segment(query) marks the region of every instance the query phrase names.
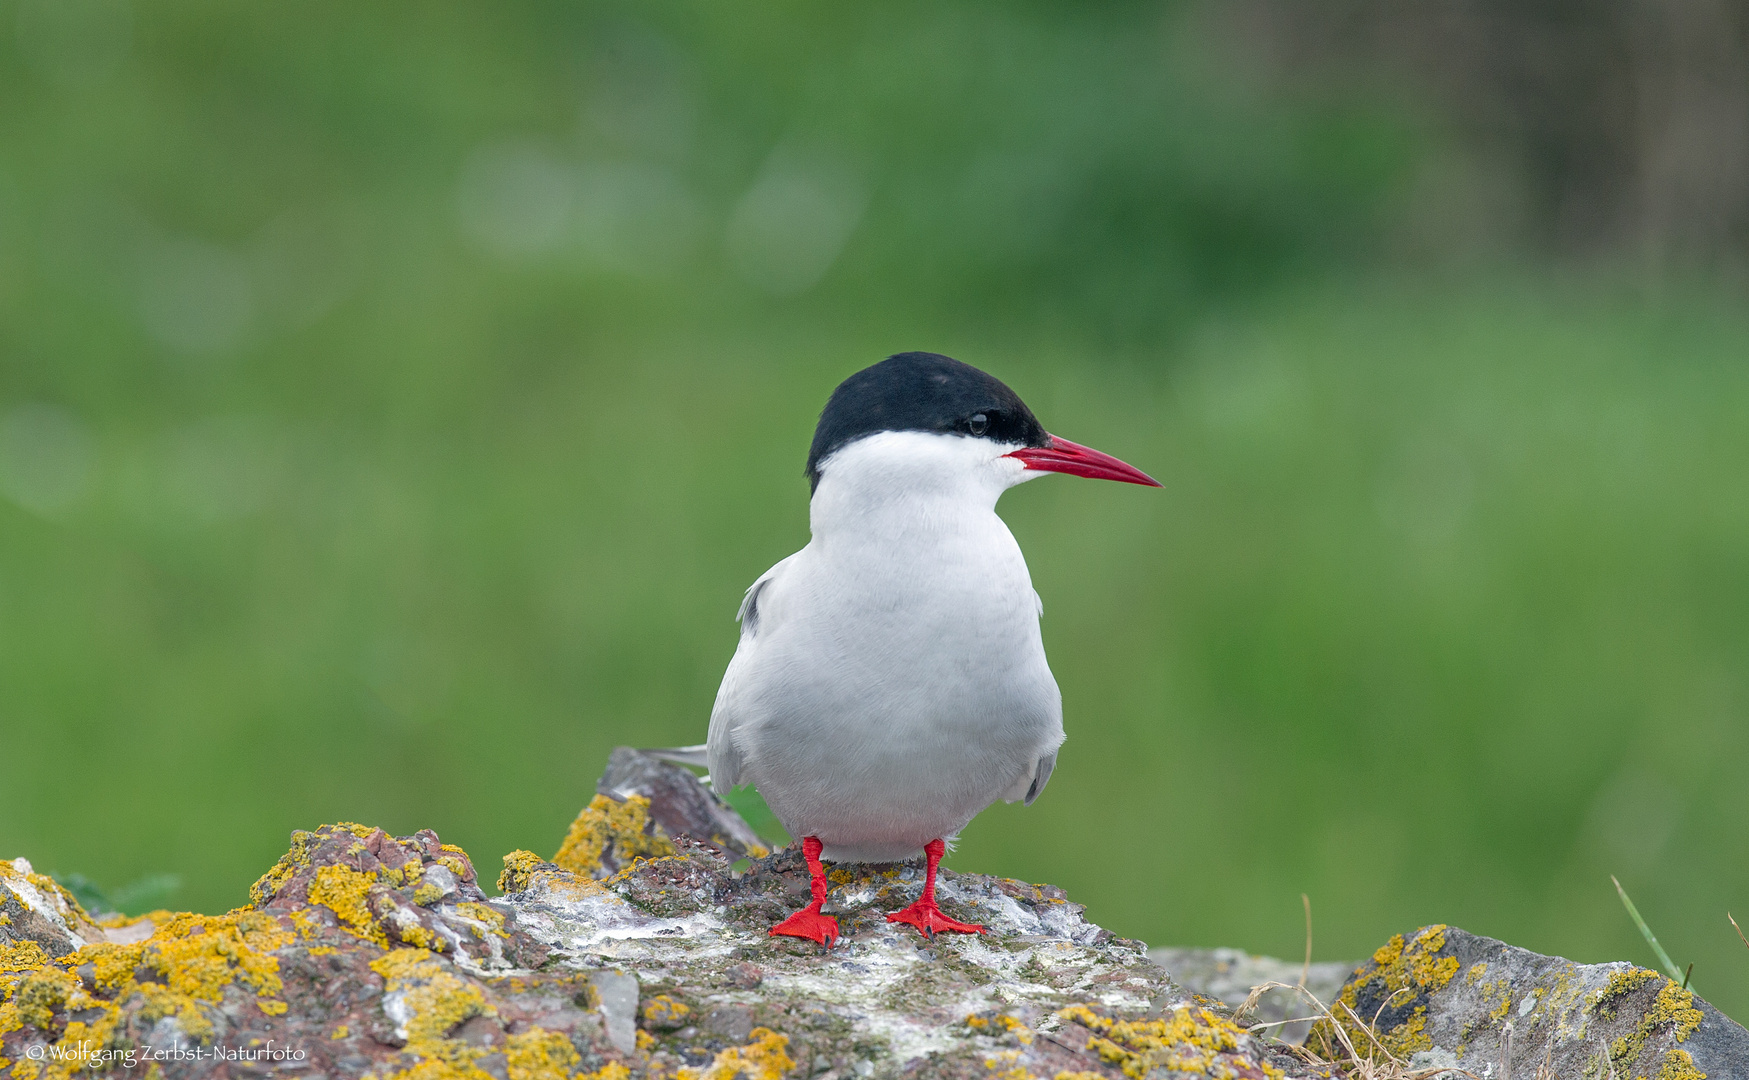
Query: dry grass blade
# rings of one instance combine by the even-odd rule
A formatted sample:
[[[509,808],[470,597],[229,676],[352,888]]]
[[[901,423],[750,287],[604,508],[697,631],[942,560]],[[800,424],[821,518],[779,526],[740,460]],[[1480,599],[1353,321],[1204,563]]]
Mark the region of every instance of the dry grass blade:
[[[1330,1007],[1302,985],[1268,982],[1253,988],[1240,1012],[1251,1006],[1268,990],[1280,988],[1300,993],[1317,1009],[1317,1015],[1306,1019],[1327,1021],[1346,1052],[1346,1057],[1333,1060],[1326,1059],[1307,1047],[1290,1045],[1283,1047],[1311,1065],[1332,1068],[1352,1080],[1434,1080],[1442,1078],[1484,1079],[1467,1070],[1451,1067],[1412,1068],[1385,1048],[1374,1026],[1362,1021],[1346,1003],[1338,1003],[1353,1020],[1354,1028],[1361,1031],[1386,1056],[1382,1061],[1370,1054],[1361,1056],[1348,1034],[1349,1026],[1339,1021]],[[1254,1031],[1272,1024],[1259,1024],[1250,1029]],[[1388,998],[1379,1013],[1390,1003]]]
[[[1734,918],[1730,913],[1727,913],[1727,917],[1733,927],[1736,931],[1739,937],[1748,948],[1749,946],[1749,937],[1746,937]]]

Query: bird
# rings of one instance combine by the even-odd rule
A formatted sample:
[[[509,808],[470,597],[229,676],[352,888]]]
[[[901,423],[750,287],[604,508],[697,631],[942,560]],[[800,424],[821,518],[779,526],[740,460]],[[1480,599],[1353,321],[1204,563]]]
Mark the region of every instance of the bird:
[[[934,895],[939,862],[961,829],[995,800],[1034,802],[1048,785],[1064,737],[1060,691],[1047,662],[1040,630],[1042,607],[1020,547],[995,508],[1006,489],[1053,472],[1158,487],[1154,478],[1114,457],[1050,434],[1016,393],[992,374],[938,353],[905,351],[858,371],[836,386],[819,417],[808,455],[810,541],[753,581],[737,611],[741,634],[713,705],[703,756],[715,789],[753,784],[789,835],[801,837],[812,901],[770,929],[770,935],[809,939],[830,950],[839,936],[837,920],[821,912],[828,895],[823,862],[897,862],[925,855],[925,885],[917,901],[886,918],[923,932],[981,933],[984,927],[949,918]]]

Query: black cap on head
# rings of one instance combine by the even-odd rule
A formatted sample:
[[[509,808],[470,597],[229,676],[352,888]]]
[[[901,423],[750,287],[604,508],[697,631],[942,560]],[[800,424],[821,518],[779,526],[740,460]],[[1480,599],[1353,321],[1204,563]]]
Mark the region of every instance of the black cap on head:
[[[820,462],[843,446],[862,437],[885,431],[918,431],[979,437],[1002,443],[1038,447],[1049,446],[1050,436],[1017,394],[999,380],[974,367],[939,354],[923,352],[899,353],[850,376],[836,388],[820,416],[805,469],[812,488],[818,485]]]

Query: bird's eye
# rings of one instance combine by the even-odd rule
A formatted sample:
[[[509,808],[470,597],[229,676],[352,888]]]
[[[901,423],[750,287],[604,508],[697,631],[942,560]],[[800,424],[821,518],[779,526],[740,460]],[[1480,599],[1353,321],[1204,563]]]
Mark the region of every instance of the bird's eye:
[[[988,416],[981,412],[972,415],[968,421],[968,427],[971,434],[975,436],[982,436],[988,428]]]

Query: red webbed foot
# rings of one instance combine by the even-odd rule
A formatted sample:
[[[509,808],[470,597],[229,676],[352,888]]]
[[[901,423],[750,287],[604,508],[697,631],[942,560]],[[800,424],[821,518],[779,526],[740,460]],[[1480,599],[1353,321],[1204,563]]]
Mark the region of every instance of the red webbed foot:
[[[812,940],[829,949],[835,944],[839,934],[839,928],[835,919],[820,913],[814,905],[810,905],[787,918],[769,931],[769,936],[790,936]]]
[[[915,926],[927,937],[932,938],[936,932],[947,931],[962,933],[986,933],[984,926],[960,922],[950,918],[941,911],[935,899],[935,891],[938,866],[945,852],[945,844],[939,837],[925,845],[926,873],[924,888],[918,900],[903,910],[886,916],[889,922],[902,922]]]
[[[982,925],[960,922],[945,915],[932,898],[922,898],[901,911],[886,915],[887,921],[905,923],[915,926],[927,937],[932,937],[936,932],[947,931],[962,933],[984,933],[988,931]]]
[[[768,936],[792,936],[814,941],[829,949],[834,945],[840,933],[836,920],[823,914],[821,910],[828,893],[827,881],[820,857],[823,850],[822,842],[816,837],[806,836],[803,840],[802,849],[809,873],[812,902],[771,929]]]

